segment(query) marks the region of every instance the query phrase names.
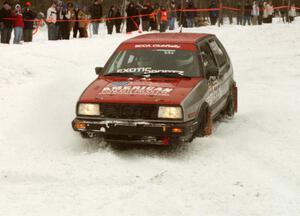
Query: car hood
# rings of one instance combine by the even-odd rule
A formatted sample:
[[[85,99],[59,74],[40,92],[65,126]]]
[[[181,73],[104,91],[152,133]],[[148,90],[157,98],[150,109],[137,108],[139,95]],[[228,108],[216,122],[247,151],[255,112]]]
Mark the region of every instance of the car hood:
[[[102,76],[95,80],[83,93],[80,98],[80,102],[105,103],[115,103],[148,104],[167,104],[179,105],[181,102],[188,94],[203,78],[135,78],[113,77]]]

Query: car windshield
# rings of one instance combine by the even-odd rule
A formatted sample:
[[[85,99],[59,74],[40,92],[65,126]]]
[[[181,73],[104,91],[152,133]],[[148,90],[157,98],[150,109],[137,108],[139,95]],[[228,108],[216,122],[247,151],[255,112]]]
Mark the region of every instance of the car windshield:
[[[137,76],[160,77],[200,77],[200,71],[198,58],[195,52],[191,51],[184,50],[160,49],[137,49],[133,50],[126,50],[117,52],[112,59],[106,70],[104,74],[106,76]]]

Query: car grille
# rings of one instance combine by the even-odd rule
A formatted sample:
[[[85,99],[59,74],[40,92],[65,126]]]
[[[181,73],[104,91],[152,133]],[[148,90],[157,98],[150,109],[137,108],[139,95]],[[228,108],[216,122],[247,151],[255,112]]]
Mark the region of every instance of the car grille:
[[[157,119],[158,113],[158,106],[154,105],[150,105],[132,104],[100,104],[101,113],[101,117],[106,118],[127,119],[145,119],[150,120]]]

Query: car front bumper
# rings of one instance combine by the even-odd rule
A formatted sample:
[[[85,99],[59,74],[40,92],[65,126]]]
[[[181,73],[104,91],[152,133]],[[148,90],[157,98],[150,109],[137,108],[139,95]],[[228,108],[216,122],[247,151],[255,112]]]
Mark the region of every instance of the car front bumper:
[[[137,121],[129,120],[100,120],[81,118],[75,118],[72,123],[72,128],[76,131],[87,134],[91,137],[102,137],[106,140],[110,142],[140,143],[145,144],[164,145],[168,145],[172,143],[182,143],[190,141],[193,136],[195,131],[197,128],[197,121],[191,121],[182,123],[158,122]]]

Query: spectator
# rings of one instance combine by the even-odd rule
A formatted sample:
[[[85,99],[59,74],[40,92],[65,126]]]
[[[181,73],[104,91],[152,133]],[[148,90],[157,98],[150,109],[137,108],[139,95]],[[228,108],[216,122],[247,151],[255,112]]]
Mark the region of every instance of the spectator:
[[[243,22],[242,7],[240,2],[238,2],[237,5],[237,10],[238,8],[237,15],[237,25],[242,25],[243,23]]]
[[[108,18],[106,22],[108,33],[108,34],[112,34],[115,20],[111,19],[114,18],[115,14],[115,7],[112,5],[108,13],[107,18]]]
[[[13,43],[16,44],[21,44],[22,36],[23,35],[24,21],[23,17],[22,10],[21,6],[18,4],[15,5],[15,10],[13,14],[13,18],[14,18],[13,22],[14,32],[14,38]]]
[[[151,10],[149,5],[147,4],[146,3],[143,7],[142,12],[141,10],[142,20],[142,30],[145,31],[149,31],[150,27],[150,15],[148,14],[151,14]]]
[[[260,0],[258,5],[260,10],[260,12],[258,18],[258,25],[262,25],[263,19],[263,2]]]
[[[297,16],[295,4],[293,3],[290,8],[288,14],[289,18],[289,22],[293,22],[296,16]]]
[[[252,17],[252,23],[253,25],[257,25],[258,23],[258,17],[260,13],[259,11],[259,7],[257,2],[255,1],[253,1],[252,12],[251,11]]]
[[[116,32],[119,33],[121,33],[121,28],[122,22],[123,20],[121,19],[122,15],[120,11],[120,8],[117,8],[115,16],[115,18],[117,18],[115,21]]]
[[[60,25],[61,38],[65,40],[69,40],[70,38],[70,28],[69,21],[71,17],[71,12],[68,8],[67,6],[64,6],[60,12],[60,18],[62,21]]]
[[[150,17],[150,25],[151,31],[158,30],[158,15],[157,15],[159,12],[159,7],[160,7],[158,3],[155,3],[157,4],[151,6],[150,10],[151,14]]]
[[[48,40],[57,40],[57,36],[56,38],[57,33],[57,29],[55,24],[57,20],[57,16],[56,3],[53,3],[49,9],[47,11],[47,21],[46,21],[48,25]]]
[[[268,23],[272,23],[273,16],[274,14],[274,10],[273,6],[272,1],[269,1],[268,6]]]
[[[217,10],[213,10],[209,11],[209,13],[211,25],[215,25],[219,16],[219,14]],[[210,6],[208,7],[211,9],[216,9],[217,7],[217,6],[215,1],[212,1]]]
[[[62,35],[63,21],[62,13],[61,13],[63,9],[63,2],[60,0],[58,0],[56,5],[57,19],[55,25],[56,30],[55,28],[56,35],[55,38],[56,40],[60,40],[62,39]]]
[[[187,11],[186,13],[186,17],[187,27],[190,28],[194,27],[195,23],[195,19],[196,13],[195,11]],[[193,2],[188,2],[186,9],[189,10],[194,10],[195,8]]]
[[[247,21],[248,25],[252,25],[250,24],[251,14],[252,8],[249,2],[250,1],[247,1],[244,7],[244,14],[243,25],[247,25],[246,24]]]
[[[11,37],[12,29],[13,25],[13,21],[11,20],[12,16],[11,6],[10,5],[8,1],[6,1],[3,3],[3,7],[0,11],[0,18],[2,25],[1,23],[2,28],[1,35],[1,43],[4,43],[9,44]]]
[[[34,27],[33,28],[34,21],[32,20],[35,20],[37,16],[35,12],[32,11],[30,7],[31,7],[31,3],[30,2],[26,2],[25,5],[25,9],[23,15],[25,21],[24,22],[24,32],[23,30],[24,38],[24,42],[32,42],[32,35]]]
[[[175,28],[175,23],[177,15],[176,10],[176,8],[175,1],[171,1],[169,15],[169,30],[174,30]]]
[[[161,7],[160,16],[160,32],[165,32],[167,28],[168,22],[168,13],[166,9],[167,8],[163,6]]]
[[[135,20],[135,16],[138,16],[138,12],[136,8],[136,7],[133,2],[130,2],[126,10],[127,15],[126,30],[127,33],[138,30],[138,25]]]
[[[92,21],[93,33],[94,35],[98,35],[99,26],[100,20],[101,19],[103,15],[103,11],[101,3],[100,4],[99,0],[94,0],[94,4],[90,7],[91,20],[95,19],[97,20]]]

